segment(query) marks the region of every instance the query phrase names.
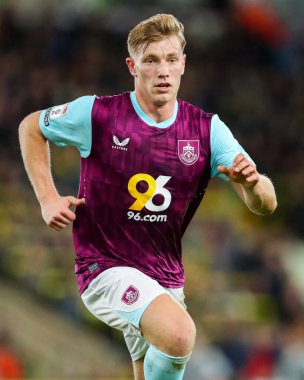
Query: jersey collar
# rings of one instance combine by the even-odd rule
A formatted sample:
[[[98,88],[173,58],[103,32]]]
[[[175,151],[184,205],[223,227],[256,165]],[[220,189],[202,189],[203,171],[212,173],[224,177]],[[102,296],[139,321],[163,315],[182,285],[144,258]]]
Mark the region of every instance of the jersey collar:
[[[133,92],[130,92],[130,98],[135,111],[140,118],[147,124],[150,126],[152,126],[160,128],[166,128],[172,125],[175,121],[177,116],[178,108],[178,103],[176,99],[173,112],[173,115],[168,119],[162,122],[158,123],[156,122],[145,113],[140,106],[136,98],[135,91],[131,91]]]

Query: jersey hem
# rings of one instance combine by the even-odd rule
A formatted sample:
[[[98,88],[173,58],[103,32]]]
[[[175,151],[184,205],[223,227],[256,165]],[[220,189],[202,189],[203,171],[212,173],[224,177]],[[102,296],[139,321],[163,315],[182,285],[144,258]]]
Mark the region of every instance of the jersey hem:
[[[129,263],[125,265],[121,264],[118,264],[116,265],[107,266],[98,271],[94,272],[93,276],[89,274],[88,274],[87,278],[84,279],[84,281],[81,281],[82,274],[79,274],[75,273],[76,278],[80,295],[86,290],[91,282],[99,275],[108,269],[116,267],[130,267]],[[157,282],[162,286],[165,288],[174,289],[183,288],[185,283],[185,280],[173,282],[171,281],[166,281],[160,280],[146,271],[142,270],[141,268],[133,267],[131,267],[138,270]]]

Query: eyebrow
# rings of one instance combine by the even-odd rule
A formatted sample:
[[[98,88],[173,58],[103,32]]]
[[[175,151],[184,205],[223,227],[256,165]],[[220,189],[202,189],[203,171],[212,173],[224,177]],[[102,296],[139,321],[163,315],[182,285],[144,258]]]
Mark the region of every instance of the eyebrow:
[[[152,53],[150,53],[148,54],[143,56],[143,59],[157,59],[160,58],[156,55]],[[166,56],[166,57],[171,58],[171,57],[175,57],[179,56],[179,53],[177,52],[175,53],[171,53],[167,55]]]
[[[155,54],[153,54],[149,53],[149,54],[143,56],[143,59],[158,58]]]

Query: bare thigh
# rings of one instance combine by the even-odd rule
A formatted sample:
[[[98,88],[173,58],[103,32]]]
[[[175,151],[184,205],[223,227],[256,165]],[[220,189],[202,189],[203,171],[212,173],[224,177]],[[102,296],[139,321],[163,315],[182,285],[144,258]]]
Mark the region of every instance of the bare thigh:
[[[192,350],[194,345],[196,330],[192,319],[186,310],[180,305],[170,296],[166,294],[162,294],[154,299],[144,312],[140,322],[140,328],[146,340],[161,351],[173,356],[184,356],[189,354]]]

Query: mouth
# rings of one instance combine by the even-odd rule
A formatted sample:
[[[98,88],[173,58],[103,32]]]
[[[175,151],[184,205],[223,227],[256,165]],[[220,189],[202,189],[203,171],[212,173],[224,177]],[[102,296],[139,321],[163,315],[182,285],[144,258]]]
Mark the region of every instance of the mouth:
[[[158,84],[154,87],[161,88],[166,88],[171,87],[171,84],[167,82],[163,82]]]
[[[160,83],[156,85],[155,84],[155,88],[158,90],[156,91],[162,92],[166,92],[173,86],[169,83],[167,82],[164,82]]]

